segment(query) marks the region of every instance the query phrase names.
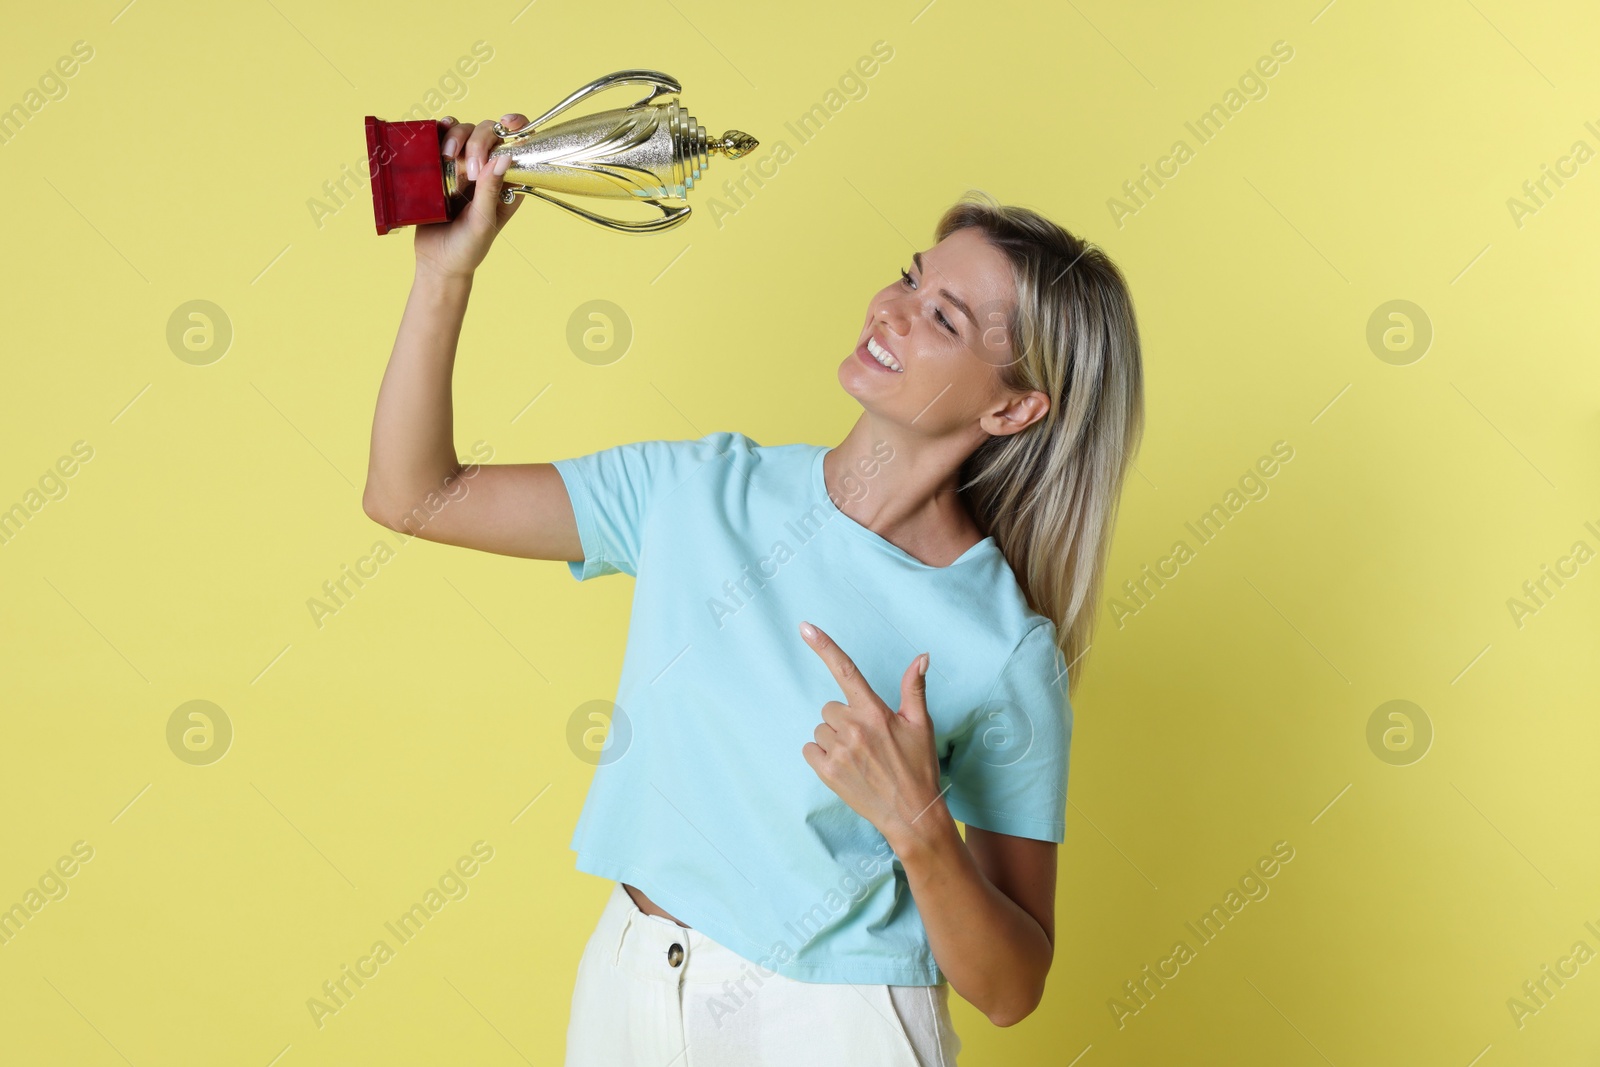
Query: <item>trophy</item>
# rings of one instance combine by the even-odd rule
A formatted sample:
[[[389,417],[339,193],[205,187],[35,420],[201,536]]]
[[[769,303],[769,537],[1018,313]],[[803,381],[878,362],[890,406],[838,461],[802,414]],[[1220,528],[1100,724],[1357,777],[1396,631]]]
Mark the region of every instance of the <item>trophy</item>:
[[[503,178],[501,198],[507,204],[518,194],[538,196],[594,224],[623,233],[656,233],[682,224],[692,212],[686,196],[715,153],[732,160],[750,153],[760,142],[737,129],[713,139],[678,102],[679,81],[658,71],[629,69],[598,78],[515,132],[496,122],[492,128],[501,141],[489,151],[487,166],[503,155],[512,158]],[[386,122],[369,115],[364,119],[377,233],[382,235],[398,227],[450,221],[470,202],[474,185],[441,150],[447,129],[435,120]],[[608,88],[630,84],[651,85],[652,93],[626,108],[607,110],[546,126],[546,122],[583,99]],[[630,222],[597,214],[552,196],[552,192],[589,197],[641,201],[660,210],[661,216]]]

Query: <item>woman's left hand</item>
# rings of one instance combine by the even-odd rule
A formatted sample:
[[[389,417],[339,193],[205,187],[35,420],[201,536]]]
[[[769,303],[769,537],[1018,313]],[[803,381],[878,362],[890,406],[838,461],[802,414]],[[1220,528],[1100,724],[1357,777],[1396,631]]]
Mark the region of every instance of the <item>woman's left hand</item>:
[[[926,708],[926,653],[915,658],[902,676],[899,711],[892,710],[875,694],[848,655],[819,627],[808,637],[802,627],[802,636],[823,660],[844,692],[847,702],[830,701],[821,708],[823,722],[815,730],[815,741],[804,744],[801,754],[816,773],[851,808],[872,823],[892,845],[915,831],[911,827],[941,796],[933,725]]]

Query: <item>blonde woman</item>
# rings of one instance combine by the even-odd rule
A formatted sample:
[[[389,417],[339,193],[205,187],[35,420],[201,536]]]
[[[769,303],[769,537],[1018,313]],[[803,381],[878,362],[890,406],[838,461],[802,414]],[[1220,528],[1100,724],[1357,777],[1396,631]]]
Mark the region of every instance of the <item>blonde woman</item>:
[[[961,1047],[947,1007],[951,987],[999,1027],[1017,1024],[1039,1005],[1053,957],[1057,847],[1064,839],[1072,690],[1090,638],[1121,488],[1143,428],[1142,369],[1133,307],[1123,277],[1102,252],[1033,212],[969,195],[938,219],[934,239],[868,300],[860,332],[836,374],[863,412],[838,445],[761,445],[739,432],[631,443],[555,462],[462,466],[452,437],[451,370],[475,270],[522,201],[502,205],[491,121],[472,126],[449,120],[444,148],[477,184],[472,204],[454,221],[416,229],[416,274],[376,405],[364,509],[378,523],[434,541],[525,558],[566,561],[576,580],[623,572],[637,579],[615,716],[572,840],[578,869],[615,882],[581,957],[569,1014],[567,1065],[802,1064],[948,1067]]]

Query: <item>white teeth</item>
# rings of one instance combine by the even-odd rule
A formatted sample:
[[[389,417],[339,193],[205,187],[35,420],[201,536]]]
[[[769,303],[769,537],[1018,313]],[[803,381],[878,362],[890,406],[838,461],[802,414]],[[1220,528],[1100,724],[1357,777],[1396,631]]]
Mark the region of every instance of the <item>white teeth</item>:
[[[898,372],[904,370],[893,355],[879,345],[874,338],[868,337],[867,346],[869,353],[880,363]]]

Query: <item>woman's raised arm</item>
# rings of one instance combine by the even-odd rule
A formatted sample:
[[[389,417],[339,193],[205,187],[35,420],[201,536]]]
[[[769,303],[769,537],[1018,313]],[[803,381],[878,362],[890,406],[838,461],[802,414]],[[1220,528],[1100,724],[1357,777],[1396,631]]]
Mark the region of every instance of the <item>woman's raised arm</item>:
[[[490,120],[471,126],[444,119],[451,126],[442,149],[459,160],[475,185],[471,202],[453,221],[416,227],[416,272],[376,404],[363,509],[367,515],[388,528],[443,543],[521,557],[581,561],[583,555],[571,502],[559,473],[550,463],[462,465],[453,442],[452,379],[456,350],[475,271],[498,233],[521,204],[521,196],[509,205],[500,202],[501,169],[485,165],[489,149],[496,140]],[[528,120],[513,114],[502,121],[514,128]]]

